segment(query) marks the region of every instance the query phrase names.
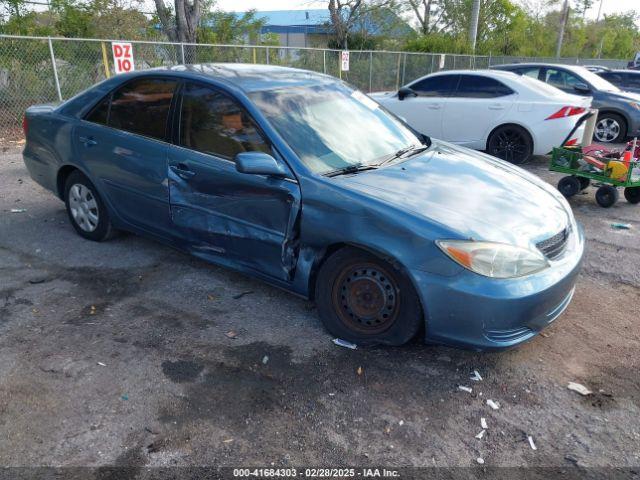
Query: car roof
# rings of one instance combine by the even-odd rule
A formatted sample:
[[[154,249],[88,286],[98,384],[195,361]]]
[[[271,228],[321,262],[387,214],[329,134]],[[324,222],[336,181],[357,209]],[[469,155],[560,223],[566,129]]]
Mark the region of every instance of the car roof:
[[[425,75],[417,79],[410,82],[409,85],[410,85],[429,77],[447,75],[475,75],[484,76],[492,78],[516,79],[520,76],[510,71],[482,69],[476,70],[464,69],[466,70],[444,70]]]
[[[633,74],[640,75],[640,71],[636,70],[624,69],[611,69],[606,72],[600,72],[603,73],[629,73]]]
[[[516,68],[539,67],[562,68],[576,72],[584,71],[586,67],[579,65],[575,65],[556,63],[529,62],[528,62],[526,63],[517,63],[498,65],[493,66],[490,68],[497,68],[495,69],[506,68]]]
[[[232,63],[210,63],[206,64],[193,64],[154,68],[129,74],[130,77],[156,75],[160,72],[166,72],[189,78],[212,79],[235,86],[248,93],[255,91],[274,89],[283,87],[317,85],[337,81],[332,77],[311,71],[294,68],[268,65]]]

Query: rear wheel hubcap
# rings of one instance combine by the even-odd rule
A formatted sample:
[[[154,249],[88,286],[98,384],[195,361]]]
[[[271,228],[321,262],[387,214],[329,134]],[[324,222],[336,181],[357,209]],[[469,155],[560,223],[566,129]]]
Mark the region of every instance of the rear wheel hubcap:
[[[83,231],[92,232],[97,228],[99,221],[99,213],[97,203],[94,194],[89,188],[82,184],[74,184],[69,191],[69,206],[73,220]]]

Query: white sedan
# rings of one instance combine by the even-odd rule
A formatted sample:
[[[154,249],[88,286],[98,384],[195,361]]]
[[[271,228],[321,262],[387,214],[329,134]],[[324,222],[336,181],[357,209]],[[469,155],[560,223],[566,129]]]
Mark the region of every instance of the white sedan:
[[[589,112],[592,98],[568,94],[556,88],[534,79],[504,71],[476,70],[438,72],[416,80],[396,92],[383,92],[369,94],[372,98],[403,119],[416,130],[427,135],[478,150],[485,150],[492,155],[516,163],[522,163],[534,155],[548,154],[555,146],[578,144],[583,138],[584,122],[576,129],[577,121]]]

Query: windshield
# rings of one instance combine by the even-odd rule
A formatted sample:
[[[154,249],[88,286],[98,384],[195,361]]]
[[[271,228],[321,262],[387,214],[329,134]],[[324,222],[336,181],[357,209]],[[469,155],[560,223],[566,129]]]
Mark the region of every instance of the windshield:
[[[541,81],[537,79],[532,78],[526,75],[522,75],[519,80],[534,90],[547,96],[554,97],[566,97],[567,94],[563,91],[551,85]]]
[[[596,74],[590,71],[585,68],[580,68],[580,75],[596,89],[599,90],[614,92],[620,92],[620,89],[608,81]]]
[[[329,84],[295,87],[253,92],[249,96],[302,161],[313,172],[321,174],[354,166],[374,165],[402,149],[421,143],[420,139],[400,122],[380,108],[378,104],[362,93],[338,82]]]

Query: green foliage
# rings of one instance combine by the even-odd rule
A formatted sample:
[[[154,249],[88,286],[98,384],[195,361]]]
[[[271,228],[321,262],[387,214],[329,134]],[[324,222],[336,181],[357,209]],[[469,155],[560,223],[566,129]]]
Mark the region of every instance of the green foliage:
[[[556,8],[545,12],[527,11],[511,0],[482,0],[476,49],[476,54],[484,54],[532,57],[554,57],[560,19],[561,1],[550,2]],[[640,48],[640,32],[637,25],[638,13],[630,12],[606,16],[598,22],[584,18],[583,12],[593,3],[589,0],[574,0],[563,43],[562,56],[589,58],[602,57],[607,58],[630,59]],[[433,0],[435,11],[442,12],[432,22],[429,34],[408,38],[404,45],[404,50],[411,51],[453,53],[469,53],[468,27],[470,23],[471,11],[473,0]]]

